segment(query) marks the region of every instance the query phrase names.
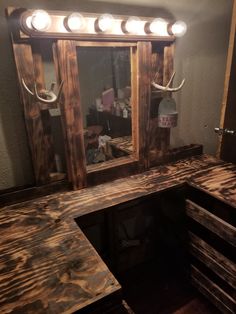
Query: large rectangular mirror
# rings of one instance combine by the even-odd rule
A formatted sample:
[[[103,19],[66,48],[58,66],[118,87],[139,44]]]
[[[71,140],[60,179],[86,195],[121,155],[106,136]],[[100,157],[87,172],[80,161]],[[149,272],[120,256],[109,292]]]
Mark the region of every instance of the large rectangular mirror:
[[[132,84],[131,69],[132,48],[128,46],[100,46],[96,47],[92,46],[81,46],[77,45],[77,56],[79,72],[80,94],[80,100],[83,118],[84,140],[87,167],[104,162],[129,155],[133,153],[132,136],[132,92],[131,88]]]

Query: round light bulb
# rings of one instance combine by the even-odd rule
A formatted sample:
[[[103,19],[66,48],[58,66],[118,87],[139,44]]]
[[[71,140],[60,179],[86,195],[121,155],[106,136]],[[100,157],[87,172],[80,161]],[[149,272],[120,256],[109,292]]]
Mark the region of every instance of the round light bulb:
[[[174,36],[179,37],[183,36],[186,32],[187,30],[187,26],[185,22],[181,21],[178,21],[174,23],[171,27],[171,31]]]
[[[25,21],[27,28],[32,29],[32,15],[31,15],[27,17]]]
[[[138,33],[141,29],[141,20],[137,17],[129,17],[125,24],[125,28],[128,33]]]
[[[97,24],[99,31],[104,32],[112,28],[114,18],[113,17],[111,14],[104,14],[100,16],[97,21]]]
[[[161,18],[156,18],[150,23],[149,28],[150,32],[160,36],[168,36],[168,25],[167,21]]]
[[[79,13],[76,12],[71,14],[66,18],[66,25],[69,30],[73,32],[79,31],[85,27],[85,20],[83,16]]]
[[[44,31],[48,29],[51,25],[51,18],[49,14],[46,11],[42,10],[35,10],[32,15],[31,24],[34,29],[38,31]]]

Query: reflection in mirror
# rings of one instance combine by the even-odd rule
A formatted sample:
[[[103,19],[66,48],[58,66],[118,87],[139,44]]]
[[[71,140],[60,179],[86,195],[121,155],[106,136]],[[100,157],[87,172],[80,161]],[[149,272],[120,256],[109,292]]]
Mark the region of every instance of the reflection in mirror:
[[[64,137],[63,133],[61,117],[61,112],[58,104],[57,107],[50,107],[46,110],[42,110],[41,113],[42,119],[47,132],[50,136],[48,134],[48,140],[51,141],[52,152],[50,157],[52,165],[50,171],[50,176],[51,180],[60,180],[64,178],[66,173],[66,162],[64,146]],[[46,89],[50,89],[50,87],[53,82],[57,82],[54,63],[53,58],[52,44],[48,42],[43,42],[41,51],[44,73],[44,77],[45,85]],[[58,87],[56,83],[55,92],[56,95],[58,92]]]
[[[96,164],[131,154],[133,150],[132,146],[131,99],[131,76],[130,53],[130,47],[77,47],[77,53],[79,72],[80,92],[81,104],[83,116],[84,138],[87,165]]]

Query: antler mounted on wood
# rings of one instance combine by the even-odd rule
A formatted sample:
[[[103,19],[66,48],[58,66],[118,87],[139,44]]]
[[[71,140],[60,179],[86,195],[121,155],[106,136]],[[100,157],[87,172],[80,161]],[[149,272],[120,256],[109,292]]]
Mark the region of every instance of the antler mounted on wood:
[[[171,83],[172,83],[176,72],[174,72],[171,77],[169,81],[166,86],[164,86],[160,85],[155,82],[155,78],[157,77],[157,73],[154,78],[154,79],[151,83],[151,85],[155,88],[159,90],[157,91],[153,91],[153,93],[168,92],[176,92],[180,90],[183,86],[185,82],[185,79],[183,79],[181,83],[178,87],[174,88],[170,87]]]
[[[34,85],[34,92],[31,91],[27,86],[23,78],[22,79],[22,84],[24,88],[30,95],[35,96],[37,100],[43,103],[48,104],[53,104],[59,101],[62,91],[63,84],[64,82],[62,81],[59,87],[58,94],[57,96],[54,92],[53,92],[55,85],[54,81],[51,85],[51,86],[50,90],[42,89],[38,94],[36,83]]]

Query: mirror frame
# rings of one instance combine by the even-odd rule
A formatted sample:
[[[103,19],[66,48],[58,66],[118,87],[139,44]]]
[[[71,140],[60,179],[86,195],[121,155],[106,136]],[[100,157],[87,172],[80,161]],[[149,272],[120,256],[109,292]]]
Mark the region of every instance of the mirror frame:
[[[146,139],[147,126],[148,122],[150,91],[150,59],[147,58],[151,51],[151,42],[107,42],[99,41],[89,42],[79,41],[57,40],[56,47],[58,58],[58,75],[64,82],[63,91],[64,101],[70,108],[72,101],[76,102],[75,106],[77,111],[76,117],[79,141],[77,143],[81,168],[80,169],[80,179],[83,180],[83,186],[100,183],[120,177],[123,177],[137,172],[146,169],[148,155]],[[83,134],[83,124],[81,102],[80,97],[79,72],[76,49],[80,46],[91,47],[130,47],[131,51],[131,75],[132,105],[132,139],[134,151],[130,156],[121,157],[117,159],[86,167],[86,161]],[[68,118],[65,116],[66,124],[70,125]],[[143,66],[144,62],[146,66]]]
[[[62,95],[59,105],[64,135],[64,141],[67,169],[67,181],[72,185],[73,189],[79,189],[84,187],[141,172],[150,168],[150,165],[155,165],[159,158],[153,156],[154,164],[150,156],[149,146],[150,136],[160,136],[157,131],[151,134],[152,125],[150,120],[151,92],[151,78],[153,73],[152,47],[154,43],[162,47],[166,47],[162,70],[167,80],[173,72],[173,53],[174,37],[136,36],[124,35],[117,37],[98,34],[91,37],[73,33],[63,37],[54,33],[50,34],[42,32],[29,34],[23,34],[19,24],[19,16],[27,10],[12,7],[7,9],[7,15],[10,28],[13,49],[16,66],[21,99],[24,107],[24,114],[29,143],[31,152],[36,185],[50,184],[50,172],[53,166],[53,145],[50,130],[49,120],[45,114],[44,121],[41,114],[42,104],[33,97],[29,97],[22,85],[22,77],[32,91],[35,82],[38,88],[45,88],[42,54],[43,45],[49,41],[52,45],[54,64],[58,85],[64,81]],[[87,171],[86,166],[82,117],[79,88],[79,78],[76,49],[77,45],[88,45],[88,41],[90,45],[111,46],[131,46],[133,50],[131,63],[132,73],[132,90],[135,99],[132,103],[132,133],[135,152],[131,156],[118,158],[99,165]],[[169,133],[161,136],[166,148],[169,140]],[[167,156],[169,162],[172,157],[176,158],[176,153]],[[47,112],[49,108],[42,108]]]
[[[137,115],[137,109],[136,111],[138,97],[137,93],[137,89],[136,76],[137,76],[136,69],[136,63],[137,43],[128,42],[122,43],[124,42],[104,42],[96,41],[92,42],[82,41],[77,41],[76,44],[76,48],[81,47],[91,48],[102,47],[102,48],[106,47],[110,47],[114,48],[118,47],[123,48],[130,48],[130,73],[131,95],[131,112]],[[133,152],[129,156],[119,157],[116,159],[111,160],[100,163],[89,165],[86,166],[86,170],[87,174],[89,174],[106,169],[108,169],[121,164],[133,162],[138,160],[137,146],[138,148],[137,138],[134,138],[133,133],[135,130],[135,120],[137,117],[132,114],[131,116],[132,142]],[[78,58],[77,56],[77,63],[79,75],[79,89],[81,94],[80,77],[80,72]],[[81,107],[82,112],[83,106],[80,99],[79,103]]]

